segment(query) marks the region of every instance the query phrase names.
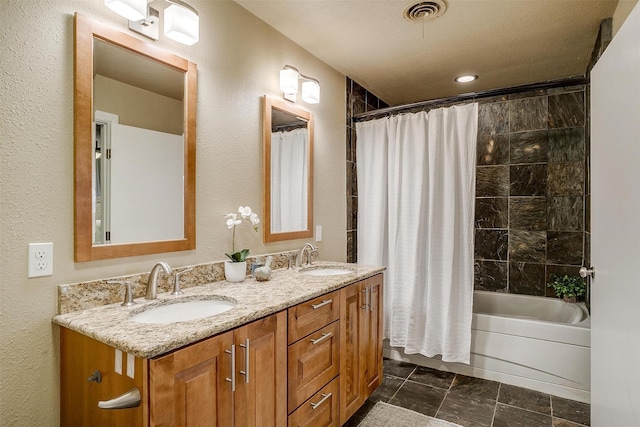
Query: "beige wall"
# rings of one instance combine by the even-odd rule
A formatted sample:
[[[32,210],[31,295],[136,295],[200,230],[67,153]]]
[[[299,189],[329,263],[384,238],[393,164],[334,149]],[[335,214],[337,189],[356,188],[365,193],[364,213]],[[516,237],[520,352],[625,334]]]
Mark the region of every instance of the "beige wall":
[[[615,35],[618,31],[634,7],[638,2],[638,0],[620,0],[613,15],[612,20],[612,27],[613,35]]]
[[[118,115],[120,124],[167,133],[178,135],[183,135],[183,102],[175,99],[129,85],[97,74],[94,78],[94,111],[96,110]]]
[[[72,77],[73,15],[76,11],[126,31],[126,22],[107,9],[101,0],[0,0],[0,47],[2,86],[0,93],[0,305],[0,424],[4,426],[55,426],[58,420],[58,329],[49,320],[56,312],[56,284],[148,271],[156,260],[167,260],[174,267],[223,259],[232,237],[224,225],[223,214],[235,211],[239,205],[249,205],[261,214],[261,95],[278,95],[278,70],[287,63],[320,80],[322,89],[322,103],[314,106],[300,105],[316,114],[315,172],[315,223],[323,226],[324,241],[319,244],[322,259],[345,260],[346,244],[344,142],[345,98],[344,77],[229,0],[188,0],[201,14],[201,42],[188,48],[163,38],[155,44],[198,63],[197,166],[197,249],[193,251],[75,264],[73,258],[73,81]],[[27,280],[27,243],[49,241],[54,242],[54,276]],[[263,245],[260,234],[248,234],[248,228],[239,233],[239,244],[250,248],[253,254],[301,247],[302,240]]]

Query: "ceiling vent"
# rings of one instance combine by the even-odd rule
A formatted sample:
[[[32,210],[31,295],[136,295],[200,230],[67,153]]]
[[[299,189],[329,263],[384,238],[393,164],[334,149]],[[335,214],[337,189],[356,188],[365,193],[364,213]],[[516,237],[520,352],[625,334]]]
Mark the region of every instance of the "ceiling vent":
[[[447,3],[443,0],[431,0],[427,1],[419,1],[412,3],[405,8],[402,13],[403,17],[408,21],[422,23],[440,16],[447,10]]]

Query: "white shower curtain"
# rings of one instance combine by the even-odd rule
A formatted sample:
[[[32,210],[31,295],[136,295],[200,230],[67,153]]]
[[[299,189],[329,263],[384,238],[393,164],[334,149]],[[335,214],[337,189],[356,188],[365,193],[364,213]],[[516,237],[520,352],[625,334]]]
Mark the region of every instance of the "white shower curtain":
[[[441,354],[444,361],[469,363],[470,351],[473,286],[475,164],[478,106],[474,103],[412,114],[405,114],[356,124],[357,139],[358,215],[358,262],[363,264],[386,265],[384,303],[384,334],[393,347],[403,347],[406,354],[419,353],[429,357]]]
[[[308,129],[302,128],[291,131],[283,132],[273,132],[271,138],[271,231],[275,233],[303,230],[307,229],[307,204],[308,148]]]

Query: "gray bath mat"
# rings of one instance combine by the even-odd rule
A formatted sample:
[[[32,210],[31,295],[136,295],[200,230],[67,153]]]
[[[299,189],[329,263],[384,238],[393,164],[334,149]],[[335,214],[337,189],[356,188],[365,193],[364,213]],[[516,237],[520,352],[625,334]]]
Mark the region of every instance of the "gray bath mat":
[[[398,427],[462,427],[457,424],[434,418],[403,408],[382,402],[378,402],[369,412],[364,419],[357,427],[385,427],[389,426]]]

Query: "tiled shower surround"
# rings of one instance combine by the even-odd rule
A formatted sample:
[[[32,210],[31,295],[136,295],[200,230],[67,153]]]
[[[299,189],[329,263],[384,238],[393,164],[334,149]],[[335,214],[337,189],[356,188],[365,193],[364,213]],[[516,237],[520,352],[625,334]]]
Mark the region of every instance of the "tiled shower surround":
[[[564,87],[526,92],[476,99],[479,104],[476,177],[475,224],[475,289],[543,296],[555,296],[553,290],[547,287],[551,274],[577,274],[584,260],[589,258],[589,228],[588,198],[587,151],[588,146],[586,85],[575,85]],[[355,168],[355,127],[349,115],[347,123],[347,188],[349,261],[357,261],[356,235],[357,231],[357,186]],[[358,105],[360,93],[369,93],[356,83],[347,78],[347,115],[360,113],[353,105]],[[452,105],[446,104],[406,110],[410,112]]]

